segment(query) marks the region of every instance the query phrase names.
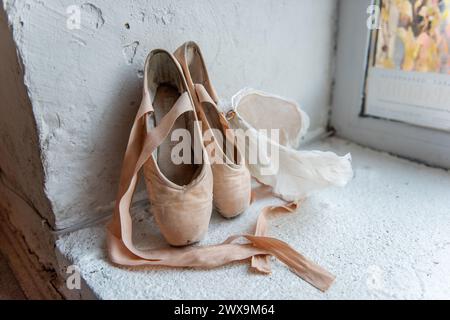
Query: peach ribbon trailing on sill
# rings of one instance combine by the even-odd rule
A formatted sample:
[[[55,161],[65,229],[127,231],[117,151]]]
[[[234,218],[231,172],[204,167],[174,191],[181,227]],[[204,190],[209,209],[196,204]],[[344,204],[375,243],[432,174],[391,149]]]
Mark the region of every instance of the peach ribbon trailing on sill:
[[[107,227],[107,249],[111,261],[116,264],[126,266],[132,266],[155,265],[173,267],[187,267],[212,268],[224,265],[232,262],[251,259],[251,266],[256,270],[263,273],[270,273],[269,257],[274,256],[289,267],[295,274],[321,291],[326,291],[331,285],[335,277],[325,270],[300,254],[286,243],[280,240],[267,236],[269,222],[268,217],[273,214],[283,212],[293,212],[298,206],[298,202],[288,203],[282,206],[273,206],[264,208],[258,218],[254,235],[244,234],[229,237],[226,241],[218,245],[200,246],[194,246],[181,248],[167,247],[142,251],[135,247],[132,240],[132,221],[130,213],[130,209],[132,198],[138,179],[139,171],[155,149],[159,146],[168,134],[179,113],[168,113],[162,120],[159,126],[147,132],[144,123],[146,115],[154,111],[150,103],[142,103],[133,125],[124,159],[116,204],[113,217]],[[240,239],[246,239],[248,243],[235,243]],[[179,99],[184,99],[183,94]]]

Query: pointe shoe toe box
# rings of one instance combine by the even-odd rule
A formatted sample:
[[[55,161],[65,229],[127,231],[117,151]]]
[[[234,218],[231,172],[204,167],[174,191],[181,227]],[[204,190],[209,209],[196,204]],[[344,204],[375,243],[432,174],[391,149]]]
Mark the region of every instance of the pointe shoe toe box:
[[[144,170],[149,198],[152,205],[151,210],[162,234],[169,244],[175,246],[183,246],[192,244],[201,240],[207,233],[212,210],[212,173],[209,166],[204,169],[194,181],[187,186],[175,186],[170,184],[159,173],[147,166]]]
[[[245,212],[250,205],[251,199],[251,178],[248,170],[243,166],[237,169],[222,165],[213,166],[214,180],[214,206],[219,213],[226,218],[232,218]]]

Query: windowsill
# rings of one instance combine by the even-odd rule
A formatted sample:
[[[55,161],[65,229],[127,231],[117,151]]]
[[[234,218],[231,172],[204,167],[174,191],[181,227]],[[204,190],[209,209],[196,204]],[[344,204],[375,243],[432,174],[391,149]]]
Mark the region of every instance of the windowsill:
[[[57,243],[57,249],[67,264],[76,264],[80,268],[83,280],[83,292],[89,292],[102,299],[122,298],[127,299],[375,299],[441,299],[450,297],[450,173],[443,170],[431,168],[358,146],[336,137],[314,145],[321,150],[332,150],[342,155],[348,152],[352,153],[355,177],[346,188],[331,188],[311,197],[303,204],[298,213],[281,216],[272,222],[270,234],[287,242],[303,254],[336,275],[336,281],[327,293],[321,293],[297,277],[278,261],[272,261],[273,273],[269,276],[255,274],[249,271],[247,262],[238,263],[211,270],[178,269],[158,267],[141,268],[136,270],[111,266],[106,258],[104,225],[95,226],[63,236]],[[222,242],[230,235],[251,232],[259,210],[266,203],[256,203],[246,214],[232,221],[224,220],[214,213],[205,244]],[[151,219],[135,222],[137,241],[146,240],[154,246],[165,245]],[[149,215],[142,209],[136,216],[137,221]]]

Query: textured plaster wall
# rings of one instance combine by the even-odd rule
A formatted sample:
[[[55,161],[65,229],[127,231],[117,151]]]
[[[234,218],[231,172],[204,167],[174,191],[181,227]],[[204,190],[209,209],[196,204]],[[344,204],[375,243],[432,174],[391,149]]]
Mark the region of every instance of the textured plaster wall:
[[[214,82],[222,99],[227,99],[243,86],[250,86],[290,97],[301,103],[312,117],[312,130],[320,130],[326,126],[330,99],[334,42],[336,1],[330,0],[312,1],[285,0],[208,1],[142,0],[127,1],[95,0],[3,0],[3,6],[8,16],[14,38],[25,72],[25,84],[33,107],[23,111],[29,124],[36,122],[40,152],[45,173],[45,191],[54,211],[57,228],[63,228],[96,214],[98,208],[114,200],[121,161],[132,119],[139,104],[143,63],[150,49],[162,47],[172,51],[185,40],[195,40],[202,46]],[[81,11],[81,29],[67,29],[67,7],[77,4]],[[33,126],[1,116],[2,132],[14,132],[14,128],[5,128],[3,122],[23,126],[22,134],[11,139],[24,139],[23,145],[29,146],[25,139],[34,135],[25,133]],[[18,162],[10,170],[27,167],[24,163]],[[20,106],[10,106],[5,112]]]

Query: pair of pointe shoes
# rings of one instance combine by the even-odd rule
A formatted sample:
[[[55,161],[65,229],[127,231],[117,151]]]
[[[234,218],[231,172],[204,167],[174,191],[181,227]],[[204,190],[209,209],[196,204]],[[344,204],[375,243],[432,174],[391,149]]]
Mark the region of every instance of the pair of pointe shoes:
[[[143,98],[140,110],[146,110],[141,115],[145,125],[148,143],[144,143],[143,150],[148,150],[151,154],[143,165],[145,179],[153,214],[162,234],[168,243],[174,246],[183,246],[198,242],[207,233],[213,206],[223,217],[232,218],[242,213],[250,206],[251,190],[251,178],[242,155],[234,141],[227,140],[226,130],[229,128],[225,116],[217,108],[218,99],[210,81],[200,49],[193,41],[184,44],[173,54],[161,49],[154,50],[148,56],[145,67]],[[187,137],[191,145],[182,149],[182,155],[175,149],[180,137]],[[191,161],[187,163],[176,161],[177,156]],[[194,152],[191,146],[199,146],[200,152]],[[212,158],[224,161],[209,161]],[[209,141],[203,140],[206,136],[210,137]]]
[[[321,290],[326,290],[334,280],[333,276],[301,255],[283,241],[267,236],[268,226],[267,216],[272,213],[289,212],[297,208],[298,202],[278,207],[271,206],[264,209],[258,218],[254,235],[233,235],[219,245],[195,246],[184,248],[159,248],[143,250],[133,244],[133,226],[130,209],[140,170],[143,170],[154,217],[166,241],[173,246],[185,246],[198,241],[207,233],[213,206],[225,217],[231,218],[245,211],[250,204],[251,192],[251,179],[233,135],[227,132],[228,124],[223,114],[216,107],[217,97],[211,85],[200,50],[195,43],[189,42],[178,49],[174,55],[164,50],[155,50],[150,53],[145,68],[143,99],[133,124],[123,162],[116,204],[113,216],[107,227],[107,246],[110,260],[117,265],[132,266],[155,265],[178,267],[193,267],[210,268],[251,258],[253,268],[263,273],[270,273],[269,256],[275,256],[299,276]],[[251,243],[234,243],[238,239],[244,238]]]

